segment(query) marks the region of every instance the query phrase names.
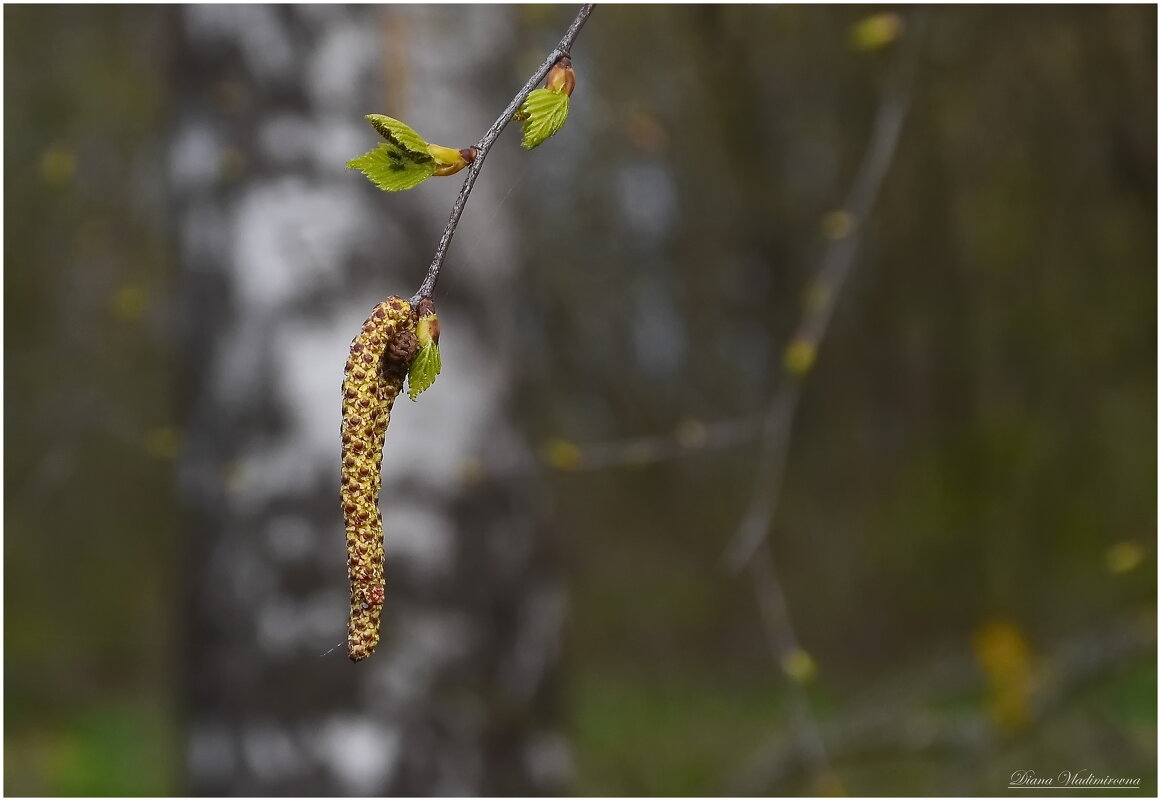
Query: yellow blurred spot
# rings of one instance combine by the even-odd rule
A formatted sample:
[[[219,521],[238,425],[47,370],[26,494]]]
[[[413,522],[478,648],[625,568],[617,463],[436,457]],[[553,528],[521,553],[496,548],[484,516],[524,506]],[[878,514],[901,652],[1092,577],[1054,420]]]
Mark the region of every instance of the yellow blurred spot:
[[[131,322],[140,319],[146,307],[147,297],[145,289],[139,285],[128,284],[118,289],[114,294],[112,304],[114,314],[120,319]]]
[[[816,343],[806,339],[795,339],[786,348],[784,354],[784,365],[787,371],[795,375],[805,375],[813,366],[817,353]]]
[[[981,625],[974,634],[973,645],[977,660],[988,676],[1009,674],[1023,670],[1031,661],[1030,651],[1022,634],[1017,626],[1007,620],[993,620]]]
[[[146,434],[144,445],[146,452],[155,459],[170,461],[174,459],[179,455],[181,446],[181,434],[175,427],[163,426],[152,429]]]
[[[554,439],[545,444],[542,449],[542,458],[553,468],[564,471],[574,470],[580,465],[582,458],[582,451],[575,443],[562,439]]]
[[[680,445],[685,448],[696,448],[704,446],[708,438],[708,433],[704,424],[698,420],[687,419],[680,422],[676,430],[676,437]]]
[[[781,661],[782,669],[791,679],[800,684],[805,684],[809,682],[815,677],[817,670],[815,662],[809,653],[802,649],[798,648],[784,655]]]
[[[1106,562],[1108,570],[1114,574],[1124,574],[1130,572],[1141,564],[1145,557],[1144,551],[1139,544],[1131,541],[1122,541],[1111,546],[1106,553]]]
[[[824,215],[820,222],[820,228],[824,237],[831,240],[838,240],[850,235],[854,229],[857,221],[853,214],[845,210],[834,210]]]
[[[70,149],[60,145],[53,145],[42,154],[40,165],[41,176],[45,182],[51,185],[62,185],[70,182],[75,173],[76,163],[75,153]]]
[[[480,460],[475,458],[467,458],[460,463],[459,470],[459,474],[461,483],[468,485],[478,484],[483,478],[485,474],[484,466]]]
[[[904,21],[900,14],[887,12],[872,15],[864,18],[853,25],[850,31],[850,41],[853,48],[859,51],[871,51],[883,48],[897,39],[903,31]]]
[[[977,661],[986,675],[988,683],[988,710],[993,722],[1001,729],[1010,732],[1019,732],[1028,726],[1034,681],[1035,668],[1033,656],[1024,636],[1016,625],[1007,620],[994,620],[981,625],[973,635],[973,648]]]

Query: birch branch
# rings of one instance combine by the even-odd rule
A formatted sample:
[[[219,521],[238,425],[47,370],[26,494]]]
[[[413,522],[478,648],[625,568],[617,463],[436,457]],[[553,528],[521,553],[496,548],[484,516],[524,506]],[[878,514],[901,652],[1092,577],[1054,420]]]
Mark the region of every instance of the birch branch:
[[[576,16],[556,47],[547,57],[475,146],[477,151],[474,161],[467,168],[467,175],[452,208],[451,215],[438,244],[434,257],[416,294],[411,300],[412,304],[432,295],[451,242],[470,194],[491,147],[512,119],[528,96],[547,75],[550,69],[563,57],[570,56],[573,43],[593,10],[594,4],[589,3],[581,6]]]

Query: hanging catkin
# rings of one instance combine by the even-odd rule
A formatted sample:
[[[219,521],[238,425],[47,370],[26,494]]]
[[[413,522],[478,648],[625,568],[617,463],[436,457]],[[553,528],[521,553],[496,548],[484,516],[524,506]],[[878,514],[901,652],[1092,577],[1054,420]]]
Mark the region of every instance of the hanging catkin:
[[[409,302],[399,297],[391,297],[377,305],[352,343],[344,374],[343,392],[341,497],[345,523],[351,597],[348,630],[348,654],[352,661],[361,661],[373,653],[379,641],[381,613],[385,595],[382,521],[378,506],[383,446],[393,404],[403,386],[409,365],[419,347],[415,332],[417,317]]]

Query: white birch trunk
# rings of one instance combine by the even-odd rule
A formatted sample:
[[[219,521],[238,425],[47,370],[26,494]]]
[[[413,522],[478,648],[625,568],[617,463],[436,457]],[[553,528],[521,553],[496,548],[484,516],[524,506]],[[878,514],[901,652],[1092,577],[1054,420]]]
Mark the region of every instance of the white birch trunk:
[[[341,647],[319,656],[345,638],[346,602],[344,532],[338,501],[340,384],[347,347],[370,308],[385,296],[415,292],[460,179],[435,180],[407,194],[385,196],[343,164],[373,146],[376,138],[361,116],[374,110],[405,118],[435,142],[460,147],[473,142],[501,106],[483,84],[510,53],[511,9],[296,6],[183,6],[178,17],[177,89],[169,163],[180,225],[188,439],[180,489],[192,520],[186,570],[187,792],[198,794],[278,795],[385,794],[531,794],[560,792],[568,772],[568,752],[554,725],[554,691],[565,594],[553,566],[531,481],[464,470],[521,444],[509,411],[514,395],[511,305],[501,305],[514,289],[514,224],[483,180],[461,228],[436,299],[443,325],[443,375],[417,405],[401,399],[387,435],[382,501],[388,558],[384,640],[371,660],[353,666]]]

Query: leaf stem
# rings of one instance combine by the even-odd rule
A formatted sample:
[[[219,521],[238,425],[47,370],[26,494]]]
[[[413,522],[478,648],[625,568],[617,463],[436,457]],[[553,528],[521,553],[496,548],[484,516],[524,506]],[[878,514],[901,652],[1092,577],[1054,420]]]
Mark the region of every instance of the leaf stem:
[[[441,237],[432,261],[416,294],[411,300],[413,304],[432,295],[453,236],[458,225],[469,196],[491,146],[500,135],[528,96],[546,76],[549,71],[562,56],[570,56],[571,46],[594,8],[594,4],[586,3],[581,6],[576,16],[556,47],[534,73],[476,145],[477,151],[476,158],[467,168],[467,175],[453,206],[449,220]]]

